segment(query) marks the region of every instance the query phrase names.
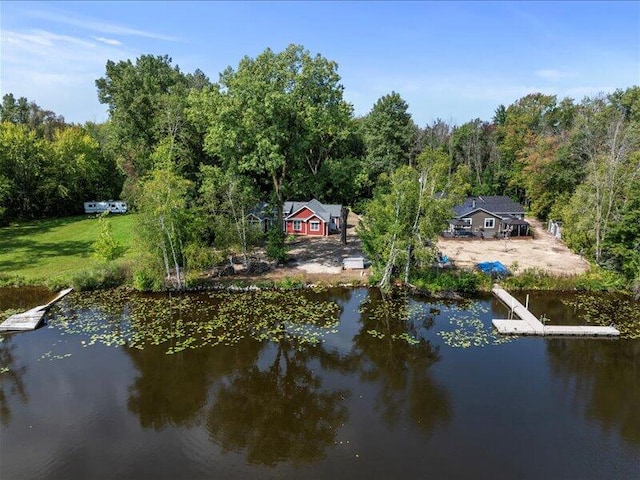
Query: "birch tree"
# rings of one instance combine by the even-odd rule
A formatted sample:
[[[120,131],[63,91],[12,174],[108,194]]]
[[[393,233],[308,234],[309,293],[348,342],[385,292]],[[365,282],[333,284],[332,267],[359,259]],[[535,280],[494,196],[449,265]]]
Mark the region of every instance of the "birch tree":
[[[610,107],[604,99],[594,99],[584,110],[579,127],[581,131],[581,140],[575,145],[579,152],[587,161],[587,175],[584,182],[578,188],[564,212],[566,240],[570,246],[587,251],[592,254],[596,262],[600,263],[603,257],[603,245],[611,227],[618,219],[627,198],[627,189],[640,177],[640,124],[626,121],[624,112]]]
[[[416,165],[399,167],[391,176],[387,187],[376,192],[373,199],[367,204],[363,218],[358,228],[358,234],[363,242],[363,249],[370,259],[374,270],[380,277],[379,286],[384,290],[389,288],[393,280],[401,278],[408,284],[412,267],[423,267],[431,264],[436,254],[434,245],[436,237],[445,227],[452,214],[452,207],[459,191],[464,188],[464,183],[458,181],[459,176],[449,177],[450,160],[446,153],[428,148],[416,160]]]
[[[200,200],[214,228],[216,247],[236,249],[241,253],[245,267],[248,267],[248,253],[250,246],[254,244],[257,237],[257,229],[249,223],[248,216],[251,210],[258,205],[257,196],[246,179],[228,170],[224,171],[218,167],[201,166],[201,186],[199,190]]]
[[[139,214],[136,221],[136,227],[141,251],[149,254],[155,266],[165,273],[165,278],[170,281],[174,281],[180,290],[183,286],[183,279],[181,273],[184,265],[183,252],[186,237],[187,221],[187,203],[188,193],[191,183],[178,175],[172,169],[160,169],[153,171],[151,175],[142,185],[139,203]]]

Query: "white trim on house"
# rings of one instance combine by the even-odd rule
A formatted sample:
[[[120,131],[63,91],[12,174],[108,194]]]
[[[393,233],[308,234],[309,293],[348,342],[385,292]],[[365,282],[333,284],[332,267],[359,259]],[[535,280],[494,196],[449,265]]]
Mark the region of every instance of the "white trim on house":
[[[309,223],[310,227],[310,231],[312,231],[316,232],[320,231],[320,222],[318,221],[310,221]]]
[[[490,229],[494,229],[495,227],[495,218],[485,218],[484,221],[484,228]],[[490,226],[489,224],[490,222]]]

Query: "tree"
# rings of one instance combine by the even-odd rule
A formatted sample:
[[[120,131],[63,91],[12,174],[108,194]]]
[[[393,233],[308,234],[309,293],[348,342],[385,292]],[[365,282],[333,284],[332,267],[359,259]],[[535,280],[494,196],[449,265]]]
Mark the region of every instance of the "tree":
[[[52,140],[54,134],[56,130],[66,127],[64,117],[57,115],[53,112],[42,108],[34,102],[30,102],[24,97],[20,97],[17,101],[12,93],[4,94],[0,108],[0,121],[6,121],[14,124],[27,126],[30,130],[35,132],[38,137]]]
[[[98,239],[92,244],[95,256],[104,262],[109,262],[116,259],[119,255],[122,247],[121,246],[114,237],[111,224],[108,218],[109,212],[107,211],[100,216],[99,221],[100,231]]]
[[[586,161],[586,179],[577,189],[564,213],[566,240],[570,247],[585,250],[592,254],[596,262],[600,263],[603,257],[603,246],[611,228],[618,220],[621,210],[625,205],[629,187],[635,183],[640,176],[640,124],[626,121],[624,112],[612,107],[606,98],[602,97],[585,101],[578,122],[578,126],[581,132],[580,140],[574,146]]]
[[[221,74],[219,85],[192,95],[190,113],[193,123],[207,125],[205,148],[209,154],[220,159],[226,167],[270,183],[270,190],[279,206],[279,219],[281,224],[281,208],[292,177],[295,172],[308,168],[316,175],[335,143],[343,137],[351,108],[342,98],[343,87],[339,83],[336,64],[318,55],[314,57],[300,46],[291,45],[281,53],[275,53],[268,49],[254,59],[244,56],[236,70],[229,68]]]
[[[408,105],[397,92],[393,92],[378,99],[369,113],[362,121],[363,134],[366,151],[366,165],[368,181],[371,189],[375,183],[375,179],[382,173],[391,174],[398,166],[410,164],[411,152],[416,139],[416,127],[408,111]]]
[[[387,186],[378,190],[371,201],[366,206],[364,216],[358,227],[358,234],[362,240],[364,250],[371,260],[374,270],[380,277],[379,286],[383,289],[388,289],[393,279],[400,276],[402,266],[404,281],[408,283],[411,266],[430,265],[436,253],[433,247],[435,238],[445,227],[452,214],[453,205],[464,185],[458,177],[449,176],[450,160],[444,152],[427,149],[417,158],[415,167],[407,166],[400,167],[391,175]]]
[[[183,251],[187,235],[187,207],[188,193],[192,183],[183,178],[171,169],[154,170],[142,184],[139,205],[139,214],[136,218],[136,230],[140,240],[139,245],[141,252],[149,256],[156,271],[164,271],[167,279],[171,279],[173,269],[176,286],[180,289],[183,285],[181,272],[184,266]]]
[[[136,183],[153,169],[158,158],[166,159],[166,153],[182,169],[191,165],[191,173],[195,173],[194,165],[196,160],[201,160],[201,140],[192,126],[187,123],[184,111],[189,89],[201,89],[209,80],[199,71],[191,75],[184,75],[177,66],[173,66],[171,58],[166,56],[141,55],[134,63],[130,60],[117,62],[107,61],[105,76],[96,81],[100,103],[108,105],[110,121],[117,144],[118,162],[127,175],[126,191],[135,199]],[[157,149],[161,150],[161,154],[153,155]]]
[[[255,243],[259,233],[255,227],[249,223],[248,215],[259,203],[256,194],[244,177],[239,176],[230,170],[224,171],[218,167],[201,165],[201,185],[199,191],[199,198],[207,214],[209,222],[213,225],[216,243],[217,247],[236,249],[240,252],[243,258],[245,267],[248,266],[248,248]]]

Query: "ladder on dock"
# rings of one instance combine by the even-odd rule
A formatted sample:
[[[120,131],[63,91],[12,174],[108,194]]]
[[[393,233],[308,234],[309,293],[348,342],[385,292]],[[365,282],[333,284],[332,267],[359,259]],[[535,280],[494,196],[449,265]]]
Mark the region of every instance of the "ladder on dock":
[[[51,301],[44,305],[38,306],[21,313],[12,315],[0,324],[0,332],[13,331],[27,331],[36,329],[41,323],[45,315],[49,308],[73,290],[73,288],[69,288],[64,290],[63,290]]]
[[[506,305],[520,320],[500,319],[491,320],[494,326],[500,334],[509,335],[527,335],[550,336],[619,336],[620,332],[616,328],[608,326],[571,326],[545,325],[541,322],[524,306],[516,299],[498,285],[494,285],[492,293]]]

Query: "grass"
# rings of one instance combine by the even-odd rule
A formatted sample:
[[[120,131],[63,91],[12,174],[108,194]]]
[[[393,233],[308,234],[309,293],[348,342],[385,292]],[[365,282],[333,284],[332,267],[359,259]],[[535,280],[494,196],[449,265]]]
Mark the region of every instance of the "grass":
[[[100,228],[97,216],[80,216],[19,222],[0,229],[0,281],[17,284],[46,284],[57,278],[69,278],[87,269],[99,267],[100,261],[93,254],[92,245],[100,233]],[[132,227],[135,214],[109,216],[108,220],[111,224],[114,238],[122,247],[122,259],[131,258],[133,241]]]

